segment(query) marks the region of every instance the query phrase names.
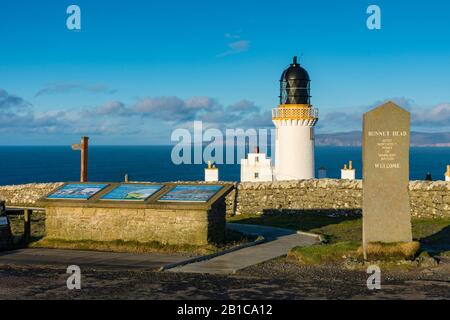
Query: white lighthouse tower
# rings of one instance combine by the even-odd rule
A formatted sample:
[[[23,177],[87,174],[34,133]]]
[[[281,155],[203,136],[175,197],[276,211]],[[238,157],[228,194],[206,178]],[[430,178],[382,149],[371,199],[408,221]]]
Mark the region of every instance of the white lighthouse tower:
[[[277,181],[286,180],[290,180],[311,179],[315,177],[314,154],[314,127],[318,120],[318,109],[313,108],[310,103],[310,79],[307,71],[300,66],[297,61],[297,57],[293,57],[293,62],[282,74],[280,82],[280,105],[276,108],[272,110],[272,120],[276,127],[275,168],[275,177]]]

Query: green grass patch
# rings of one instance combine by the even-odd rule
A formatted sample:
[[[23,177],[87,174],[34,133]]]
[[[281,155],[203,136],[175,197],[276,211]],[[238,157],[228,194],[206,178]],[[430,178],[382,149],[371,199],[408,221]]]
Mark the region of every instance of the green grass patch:
[[[225,243],[202,245],[203,246],[193,245],[180,245],[166,244],[155,241],[148,242],[130,241],[117,240],[111,241],[71,240],[48,238],[44,238],[38,241],[30,243],[28,247],[41,248],[64,249],[101,251],[112,252],[143,253],[181,253],[189,255],[204,255],[214,253],[248,243],[257,239],[253,236],[248,236],[235,231],[227,230]]]
[[[412,227],[414,239],[421,240],[427,244],[434,245],[441,243],[446,244],[450,244],[450,218],[442,218],[438,219],[412,219]]]
[[[231,217],[227,217],[227,221],[246,224],[253,224],[278,227],[309,232],[320,229],[325,226],[334,225],[346,222],[350,225],[358,227],[361,223],[356,221],[361,220],[357,217],[343,216],[331,216],[321,213],[283,214],[252,215],[236,215]]]
[[[150,242],[126,241],[121,240],[109,241],[103,241],[81,240],[74,241],[61,239],[52,239],[44,238],[36,242],[31,243],[28,247],[39,248],[66,249],[81,250],[88,250],[112,252],[144,253],[151,253],[155,252],[164,253],[175,253],[198,254],[206,254],[214,252],[216,248],[211,245],[202,246],[184,245],[169,245],[154,241]]]
[[[306,213],[304,214],[284,214],[262,215],[238,215],[227,218],[229,222],[264,225],[303,231],[310,232],[322,235],[329,243],[335,243],[343,241],[362,241],[362,218],[349,216],[345,217],[334,216],[318,213]],[[443,218],[439,219],[412,219],[412,226],[413,236],[415,240],[423,240],[431,244],[444,243],[450,243],[450,218]]]
[[[350,259],[363,261],[363,252],[360,242],[347,241],[337,242],[338,243],[316,245],[304,247],[297,247],[290,250],[287,256],[288,260],[294,261],[302,265],[322,265],[341,264]],[[411,242],[409,243],[371,243],[367,248],[369,260],[382,261],[386,266],[393,261],[395,265],[399,261],[412,260],[417,256],[420,246],[419,242]]]
[[[294,261],[303,265],[334,264],[338,263],[342,263],[347,257],[356,257],[358,248],[361,244],[357,242],[352,242],[346,241],[337,243],[325,245],[316,245],[304,247],[297,247],[290,250],[287,257],[289,260]]]
[[[445,251],[440,254],[442,257],[450,258],[450,251]]]
[[[293,248],[288,255],[289,259],[304,264],[323,264],[336,263],[345,261],[344,257],[353,257],[358,259],[362,258],[362,252],[358,252],[362,239],[362,218],[355,216],[331,216],[321,213],[308,213],[297,214],[244,215],[228,217],[228,222],[255,224],[278,227],[320,234],[325,239],[325,244],[309,247]],[[433,247],[433,255],[450,256],[450,218],[432,219],[421,219],[413,218],[412,223],[413,238],[421,243],[425,251]],[[378,259],[383,260],[385,264],[397,267],[399,261],[402,268],[401,261],[411,260],[419,254],[419,243],[415,242],[410,244],[371,244],[369,255],[370,260]]]
[[[228,222],[262,225],[297,230],[314,233],[322,235],[327,242],[334,243],[342,241],[361,241],[362,233],[362,222],[361,218],[353,216],[331,216],[321,213],[304,213],[300,214],[281,214],[259,215],[238,215],[227,218]]]

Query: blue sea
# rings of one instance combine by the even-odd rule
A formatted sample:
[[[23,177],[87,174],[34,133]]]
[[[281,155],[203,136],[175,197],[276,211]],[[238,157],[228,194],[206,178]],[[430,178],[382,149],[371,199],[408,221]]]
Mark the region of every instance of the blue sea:
[[[182,180],[184,181],[203,180],[205,165],[174,165],[171,160],[172,146],[90,146],[89,153],[89,181],[108,182],[122,181],[127,173],[132,181],[153,181],[157,182]],[[0,151],[0,185],[18,184],[36,182],[79,181],[80,154],[69,147],[61,146],[42,146],[18,147],[1,146]],[[426,173],[430,172],[434,180],[443,180],[446,165],[450,163],[450,148],[427,148],[411,148],[410,167],[410,180],[419,180],[424,179]],[[360,147],[316,147],[316,169],[322,166],[326,167],[330,178],[340,178],[340,168],[351,159],[354,165],[357,170],[357,177],[361,178],[362,156]],[[221,180],[232,181],[240,181],[240,165],[234,165],[219,165]]]

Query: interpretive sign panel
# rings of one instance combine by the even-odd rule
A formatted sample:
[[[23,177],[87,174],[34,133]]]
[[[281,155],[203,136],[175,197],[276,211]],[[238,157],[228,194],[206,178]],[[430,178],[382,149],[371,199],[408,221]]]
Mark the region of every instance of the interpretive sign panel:
[[[164,185],[155,185],[133,184],[123,184],[118,186],[102,197],[100,200],[123,201],[144,201],[161,189]]]
[[[219,191],[222,189],[222,186],[214,185],[177,185],[158,200],[164,202],[206,202]]]
[[[0,226],[8,225],[9,224],[8,221],[7,217],[0,217]]]
[[[108,186],[108,184],[67,184],[62,187],[47,196],[47,199],[83,200],[87,200]]]

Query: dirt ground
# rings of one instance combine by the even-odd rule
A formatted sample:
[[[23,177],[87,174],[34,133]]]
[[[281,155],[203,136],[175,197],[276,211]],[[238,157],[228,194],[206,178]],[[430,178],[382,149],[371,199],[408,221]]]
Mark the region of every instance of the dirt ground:
[[[0,299],[148,299],[152,300],[213,299],[330,299],[450,299],[450,261],[443,261],[439,266],[423,270],[382,272],[381,290],[371,290],[367,289],[366,282],[369,275],[362,271],[353,271],[330,267],[302,267],[282,259],[278,259],[245,269],[233,275],[225,276],[194,274],[185,274],[118,268],[107,270],[91,269],[82,269],[81,290],[67,290],[66,281],[69,276],[62,267],[34,267],[0,266]]]

